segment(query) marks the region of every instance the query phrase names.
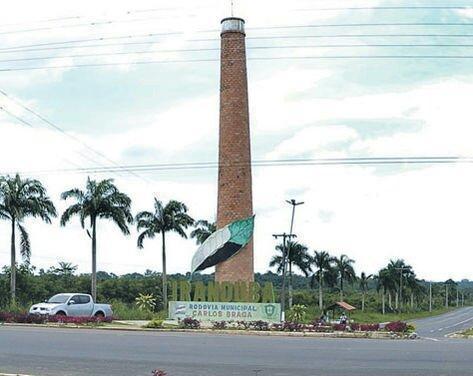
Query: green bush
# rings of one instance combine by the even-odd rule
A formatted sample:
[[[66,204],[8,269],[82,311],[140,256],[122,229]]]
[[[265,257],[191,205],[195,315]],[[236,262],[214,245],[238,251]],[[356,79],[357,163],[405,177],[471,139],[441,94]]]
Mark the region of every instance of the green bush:
[[[307,313],[307,308],[305,305],[297,304],[298,305],[293,305],[288,314],[288,320],[293,322],[296,323],[303,323],[306,317]]]
[[[149,323],[144,326],[145,328],[158,329],[163,327],[163,320],[158,319],[154,318],[154,319],[149,322]]]

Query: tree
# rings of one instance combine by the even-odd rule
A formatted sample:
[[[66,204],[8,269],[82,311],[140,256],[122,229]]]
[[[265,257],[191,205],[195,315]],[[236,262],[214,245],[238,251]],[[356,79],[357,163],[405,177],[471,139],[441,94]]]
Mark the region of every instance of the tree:
[[[195,229],[191,232],[190,237],[194,239],[196,239],[196,243],[199,245],[203,244],[208,238],[212,233],[216,232],[217,228],[217,227],[215,222],[210,222],[206,220],[199,220],[195,222]]]
[[[373,276],[372,274],[368,275],[364,272],[362,272],[359,280],[360,284],[360,287],[362,291],[362,312],[364,312],[365,308],[365,301],[366,293],[368,286],[369,281],[371,280]]]
[[[51,270],[53,273],[62,276],[70,276],[74,274],[77,271],[78,267],[77,265],[72,265],[71,263],[63,262],[59,262],[57,267],[53,267]]]
[[[341,255],[340,258],[335,258],[335,268],[338,274],[339,285],[340,289],[340,300],[343,301],[344,283],[345,281],[349,283],[353,282],[357,278],[353,267],[353,263],[356,262],[345,255]]]
[[[187,238],[186,229],[194,224],[194,220],[187,214],[188,210],[185,204],[174,200],[169,201],[165,206],[156,197],[154,200],[154,212],[149,212],[145,211],[141,212],[136,216],[137,228],[138,232],[143,231],[138,235],[137,245],[139,249],[143,249],[145,238],[153,239],[157,234],[161,234],[162,240],[162,265],[163,263],[162,279],[163,299],[164,309],[167,309],[167,303],[168,299],[167,290],[166,253],[166,233],[170,232],[174,232],[183,238]]]
[[[323,288],[324,282],[329,284],[333,283],[333,278],[334,271],[333,266],[334,258],[330,256],[328,252],[322,251],[315,251],[314,256],[312,259],[312,262],[315,267],[316,271],[313,277],[312,285],[315,285],[315,279],[318,283],[319,299],[319,309],[323,311]]]
[[[61,218],[61,226],[65,226],[70,221],[73,216],[79,216],[80,221],[82,228],[86,228],[86,220],[89,219],[89,225],[92,233],[87,228],[87,233],[91,239],[92,244],[92,270],[91,293],[95,302],[97,297],[97,267],[96,263],[97,243],[97,225],[98,219],[109,219],[119,227],[123,234],[129,235],[130,233],[128,225],[133,224],[133,217],[131,214],[131,199],[125,194],[121,192],[114,184],[112,179],[104,180],[98,182],[89,178],[87,180],[85,191],[75,188],[62,193],[61,197],[63,200],[74,199],[76,202],[66,209]]]
[[[39,218],[50,225],[52,218],[57,216],[55,206],[48,196],[46,190],[38,180],[28,179],[22,179],[18,173],[13,177],[9,176],[0,178],[0,219],[11,221],[11,264],[10,287],[11,300],[13,304],[16,299],[16,230],[18,229],[20,236],[20,252],[24,260],[29,261],[31,254],[31,246],[28,232],[23,224],[24,220],[29,217]]]
[[[311,259],[306,246],[297,242],[290,241],[286,243],[287,249],[287,258],[289,278],[289,307],[292,307],[293,293],[293,267],[296,267],[307,277],[311,268]],[[283,266],[284,245],[279,243],[275,248],[280,254],[273,256],[270,262],[270,267],[273,267],[277,266],[278,273],[282,273],[284,269]]]
[[[448,308],[449,306],[449,287],[452,287],[456,285],[455,281],[451,280],[453,279],[448,279],[445,283],[445,307]]]

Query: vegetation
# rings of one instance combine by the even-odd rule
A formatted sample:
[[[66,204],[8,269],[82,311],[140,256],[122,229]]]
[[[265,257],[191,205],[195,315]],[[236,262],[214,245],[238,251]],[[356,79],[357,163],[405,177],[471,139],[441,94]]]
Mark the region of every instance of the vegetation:
[[[138,238],[137,245],[141,250],[144,246],[144,238],[154,238],[157,234],[161,234],[162,240],[162,262],[163,266],[162,279],[162,290],[163,304],[165,309],[167,308],[168,294],[167,289],[168,285],[167,281],[166,260],[166,233],[170,232],[174,232],[184,238],[187,238],[186,229],[194,224],[194,220],[187,214],[188,209],[185,204],[173,200],[164,206],[162,202],[155,198],[154,207],[154,212],[141,212],[136,216],[137,230],[141,232]]]
[[[46,190],[38,180],[22,179],[18,174],[14,177],[0,177],[0,219],[11,221],[11,255],[10,278],[10,292],[12,305],[16,300],[16,229],[18,229],[20,236],[20,251],[22,256],[25,261],[29,262],[31,254],[31,246],[28,233],[22,222],[29,217],[38,217],[47,223],[51,223],[51,218],[57,215],[56,210],[54,205],[47,195]]]
[[[120,192],[117,187],[113,184],[113,180],[103,180],[99,182],[88,178],[85,191],[75,188],[65,192],[61,196],[63,200],[74,199],[75,203],[68,208],[63,214],[60,222],[62,226],[65,226],[73,216],[79,216],[82,228],[86,228],[86,220],[89,219],[89,226],[91,233],[87,228],[87,234],[91,238],[92,252],[92,269],[91,294],[96,302],[97,294],[97,267],[96,263],[97,241],[97,222],[98,218],[111,219],[126,236],[130,233],[128,226],[133,222],[133,218],[131,214],[131,199],[125,194]]]
[[[210,222],[206,220],[199,220],[195,222],[195,229],[191,232],[190,236],[191,238],[196,240],[197,245],[201,245],[202,244],[209,238],[212,233],[216,232],[217,228],[217,226],[215,222]]]
[[[290,241],[286,245],[286,261],[288,265],[289,283],[289,307],[292,307],[293,297],[293,268],[297,267],[305,276],[309,275],[311,264],[311,258],[308,252],[308,248],[301,243]],[[277,266],[277,271],[282,274],[284,262],[284,245],[279,243],[275,248],[278,254],[273,257],[270,262],[270,267]]]

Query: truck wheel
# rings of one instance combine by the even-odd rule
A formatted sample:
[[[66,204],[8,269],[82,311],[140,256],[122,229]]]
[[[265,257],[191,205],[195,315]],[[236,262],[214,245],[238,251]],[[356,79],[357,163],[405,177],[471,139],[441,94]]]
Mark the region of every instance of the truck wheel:
[[[66,317],[66,316],[65,312],[61,311],[60,311],[56,313],[56,316],[65,317]]]
[[[100,320],[103,320],[105,317],[104,313],[102,312],[98,312],[93,316]]]

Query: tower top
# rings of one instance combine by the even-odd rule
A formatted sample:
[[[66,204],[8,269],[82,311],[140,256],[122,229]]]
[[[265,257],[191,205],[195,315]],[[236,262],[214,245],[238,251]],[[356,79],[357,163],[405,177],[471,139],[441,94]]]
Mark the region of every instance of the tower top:
[[[244,19],[236,17],[227,17],[229,18],[225,18],[221,21],[222,27],[222,34],[232,32],[240,33],[245,34],[245,23]]]

